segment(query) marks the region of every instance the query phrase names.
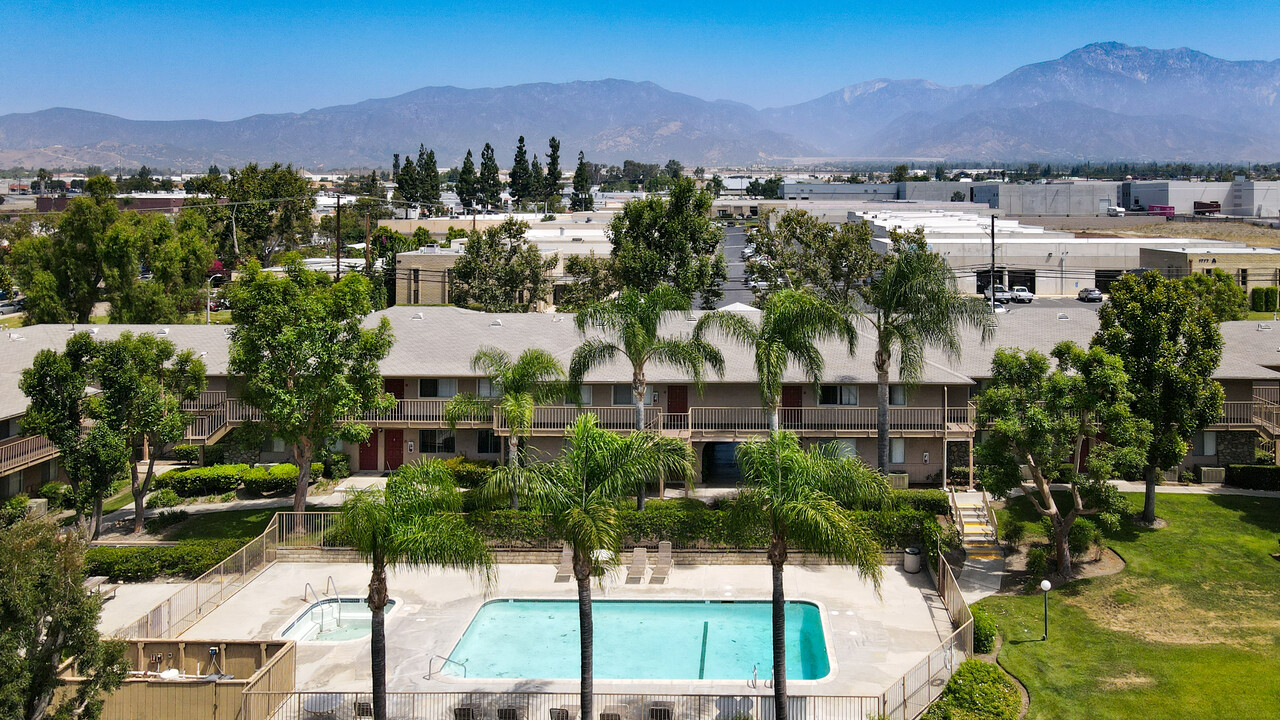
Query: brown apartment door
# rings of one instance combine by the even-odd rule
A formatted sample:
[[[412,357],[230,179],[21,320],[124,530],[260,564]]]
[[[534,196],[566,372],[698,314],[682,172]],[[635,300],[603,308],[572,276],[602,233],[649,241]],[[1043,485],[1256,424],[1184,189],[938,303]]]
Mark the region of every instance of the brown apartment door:
[[[395,470],[403,464],[404,442],[403,429],[387,429],[382,434],[384,437],[384,456],[386,471]]]
[[[663,420],[671,422],[673,427],[686,427],[687,415],[689,411],[687,386],[681,385],[668,385],[667,390],[667,414],[674,416]]]
[[[361,443],[359,447],[359,469],[363,471],[372,471],[378,469],[378,456],[377,433],[375,430],[367,440]]]
[[[801,413],[799,409],[802,405],[802,386],[782,386],[781,407],[779,420],[781,427],[797,427],[801,420]]]
[[[404,399],[405,393],[405,385],[403,379],[389,379],[384,379],[384,391],[392,394],[397,400]]]

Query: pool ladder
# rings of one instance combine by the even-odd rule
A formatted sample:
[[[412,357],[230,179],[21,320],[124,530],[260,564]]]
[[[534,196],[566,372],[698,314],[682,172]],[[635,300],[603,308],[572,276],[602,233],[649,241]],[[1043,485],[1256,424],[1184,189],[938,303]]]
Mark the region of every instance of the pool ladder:
[[[330,597],[328,591],[332,587],[336,608],[336,627],[342,627],[342,600],[333,577],[331,575],[327,577],[326,586],[326,598]],[[319,597],[309,581],[304,586],[304,590],[302,596],[302,601],[306,602],[309,591],[311,596],[314,600],[314,604],[319,605],[320,621],[319,620],[320,632],[324,632],[324,610]]]
[[[429,669],[428,674],[423,677],[429,681],[436,674],[443,671],[445,666],[451,663],[462,668],[463,678],[467,677],[467,668],[465,663],[446,657],[438,655],[433,655],[429,661]],[[434,670],[434,663],[436,659],[442,660],[441,666],[439,670]]]
[[[751,679],[747,683],[749,688],[757,688],[758,684],[758,665],[753,664]],[[765,688],[772,688],[773,686],[772,680],[765,680]]]

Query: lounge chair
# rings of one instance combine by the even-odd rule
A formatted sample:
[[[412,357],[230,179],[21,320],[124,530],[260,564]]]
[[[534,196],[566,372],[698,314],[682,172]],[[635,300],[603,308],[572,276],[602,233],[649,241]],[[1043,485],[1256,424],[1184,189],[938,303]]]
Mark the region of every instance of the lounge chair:
[[[633,551],[633,558],[627,574],[626,582],[630,583],[634,582],[639,583],[643,582],[645,574],[648,568],[647,553],[647,549],[643,547],[636,547]]]
[[[658,701],[649,707],[648,720],[672,720],[674,708],[672,703],[667,701]]]
[[[563,548],[560,562],[557,568],[555,582],[568,582],[573,576],[573,552],[571,547],[566,543]]]
[[[497,720],[520,720],[520,712],[518,707],[499,707],[497,710]]]
[[[453,716],[454,720],[476,720],[476,714],[475,709],[471,706],[460,706],[453,709]]]
[[[609,705],[602,708],[602,710],[599,714],[599,720],[622,720],[623,716],[627,709],[624,705]]]
[[[661,541],[659,545],[657,562],[650,578],[650,583],[665,583],[672,568],[673,563],[672,554],[672,544],[668,541]]]
[[[572,715],[568,709],[564,708],[560,708],[551,708],[549,712],[550,716],[550,720],[571,720]]]

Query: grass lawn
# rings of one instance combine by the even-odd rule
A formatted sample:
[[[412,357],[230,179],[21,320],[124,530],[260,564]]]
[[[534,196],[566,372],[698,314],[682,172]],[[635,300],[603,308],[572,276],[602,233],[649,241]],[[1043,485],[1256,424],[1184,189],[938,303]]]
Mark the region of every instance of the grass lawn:
[[[1280,535],[1280,498],[1164,494],[1158,497],[1157,513],[1170,524],[1156,531],[1127,526],[1108,539],[1108,544],[1126,560],[1126,569],[1117,575],[1078,581],[1050,595],[1049,641],[1041,643],[1043,596],[993,597],[981,602],[995,616],[1005,641],[999,661],[1029,688],[1031,699],[1029,718],[1231,718],[1280,718],[1280,563],[1271,558]],[[1028,503],[1020,498],[1003,513],[1027,519],[1034,517]],[[1133,495],[1130,501],[1140,507],[1141,496]]]
[[[11,329],[20,327],[22,324],[22,316],[17,314],[10,314],[12,315],[0,316],[0,329]]]
[[[104,514],[118,510],[127,507],[132,507],[133,503],[133,497],[130,486],[126,485],[123,490],[111,497],[104,500],[103,507]]]
[[[215,512],[196,514],[168,529],[164,534],[164,540],[218,539],[233,538],[251,539],[261,534],[274,514],[291,508],[272,507],[268,508]]]

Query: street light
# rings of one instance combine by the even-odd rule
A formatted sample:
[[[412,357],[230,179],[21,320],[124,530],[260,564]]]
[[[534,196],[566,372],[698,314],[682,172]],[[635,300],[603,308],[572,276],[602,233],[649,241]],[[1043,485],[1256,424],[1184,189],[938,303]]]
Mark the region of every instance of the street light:
[[[1042,641],[1047,641],[1048,625],[1048,593],[1053,588],[1049,580],[1045,579],[1040,584],[1040,588],[1044,593],[1044,633],[1042,637]]]

